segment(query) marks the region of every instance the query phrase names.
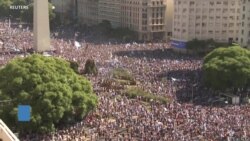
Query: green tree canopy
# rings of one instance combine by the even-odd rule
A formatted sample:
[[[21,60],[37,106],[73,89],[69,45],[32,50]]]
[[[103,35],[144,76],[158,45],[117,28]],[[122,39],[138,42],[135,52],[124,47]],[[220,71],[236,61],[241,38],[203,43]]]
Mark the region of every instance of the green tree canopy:
[[[10,8],[10,4],[11,6],[12,2],[11,0],[0,0],[0,17],[4,17],[9,16]]]
[[[102,22],[97,25],[97,29],[103,34],[110,34],[110,33],[112,30],[112,26],[110,22],[111,21],[106,20],[103,20]]]
[[[97,98],[93,91],[91,84],[87,79],[75,73],[73,69],[70,68],[70,63],[61,59],[52,57],[46,57],[37,54],[24,58],[16,58],[0,70],[0,100],[12,100],[12,102],[1,107],[3,109],[0,114],[0,117],[6,122],[9,127],[15,127],[20,131],[49,132],[53,131],[58,124],[63,123],[67,123],[81,119],[91,110],[96,107],[97,102]],[[17,118],[17,106],[20,105],[30,105],[32,109],[31,121],[27,123],[18,123]]]
[[[98,74],[98,70],[96,66],[95,61],[92,59],[88,59],[85,64],[84,73],[87,74],[92,74],[97,75]]]
[[[33,4],[33,0],[32,0],[30,4],[28,3],[25,3],[28,5],[29,4],[29,9],[27,10],[22,10],[21,17],[20,17],[23,21],[31,23],[33,22],[33,8],[34,8]],[[53,6],[50,2],[49,4],[49,18],[50,22],[53,22],[55,19],[56,15],[53,9],[52,8]],[[17,0],[20,1],[22,0]]]
[[[14,18],[20,18],[22,21],[32,23],[33,21],[33,0],[0,0],[0,17],[7,17],[12,16]],[[54,22],[56,15],[54,12],[53,8],[52,10],[52,5],[53,4],[49,3],[49,18],[51,22]],[[29,7],[29,9],[25,9],[11,10],[10,7],[11,5],[16,6],[18,5],[27,6]]]
[[[224,90],[229,89],[233,90],[238,88],[245,89],[250,86],[250,51],[246,49],[242,48],[238,46],[231,46],[233,47],[225,48],[220,48],[216,49],[207,55],[204,59],[203,69],[204,71],[204,81],[207,86],[217,90]]]

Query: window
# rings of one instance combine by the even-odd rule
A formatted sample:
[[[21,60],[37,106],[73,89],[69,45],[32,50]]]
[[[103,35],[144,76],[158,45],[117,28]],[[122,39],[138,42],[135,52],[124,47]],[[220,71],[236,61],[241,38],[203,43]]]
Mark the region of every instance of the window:
[[[221,4],[220,0],[219,2],[218,0],[217,5]]]
[[[190,1],[190,6],[194,5],[196,3],[194,1]]]

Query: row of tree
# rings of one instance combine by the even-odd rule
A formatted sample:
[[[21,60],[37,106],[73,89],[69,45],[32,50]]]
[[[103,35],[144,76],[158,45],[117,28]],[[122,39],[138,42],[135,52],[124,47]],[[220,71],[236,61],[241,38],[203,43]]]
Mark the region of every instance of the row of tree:
[[[112,28],[112,26],[110,22],[111,21],[105,20],[102,21],[102,22],[97,25],[96,26],[96,30],[100,31],[102,34],[108,37],[113,38],[120,40],[126,41],[127,42],[135,40],[137,37],[137,36],[136,32],[133,31],[128,28],[119,27],[117,28]]]
[[[193,40],[187,42],[187,49],[193,51],[195,53],[206,53],[212,51],[214,49],[221,47],[226,47],[231,46],[227,43],[223,43],[217,42],[212,39],[204,40],[193,39]]]
[[[20,19],[21,21],[30,23],[33,22],[33,0],[0,0],[0,17],[5,18],[9,18]],[[52,5],[53,4],[49,3],[49,17],[51,22],[55,22],[56,15],[53,10]],[[11,9],[10,6],[28,6],[28,9]]]

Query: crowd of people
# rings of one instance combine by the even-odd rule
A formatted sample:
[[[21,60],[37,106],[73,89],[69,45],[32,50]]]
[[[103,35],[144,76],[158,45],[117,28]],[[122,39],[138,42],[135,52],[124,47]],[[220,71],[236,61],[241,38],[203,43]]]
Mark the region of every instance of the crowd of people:
[[[209,140],[207,141],[222,140],[250,140],[250,105],[228,105],[224,107],[216,106],[206,106],[193,104],[192,102],[180,102],[176,94],[181,91],[185,95],[192,95],[193,91],[193,84],[199,83],[200,75],[199,70],[202,65],[202,58],[182,55],[179,55],[170,51],[170,45],[167,43],[148,43],[110,44],[112,43],[97,44],[80,41],[81,47],[74,46],[74,36],[72,40],[59,39],[53,36],[51,43],[56,52],[52,55],[59,57],[78,62],[80,70],[84,68],[85,61],[90,58],[94,59],[99,71],[97,76],[85,76],[92,82],[95,92],[98,96],[99,102],[98,108],[88,114],[86,118],[79,123],[59,129],[54,133],[46,135],[27,135],[21,138],[21,140],[30,141],[42,140],[46,141],[50,140],[61,141],[86,141],[84,140],[103,141],[192,141]],[[120,95],[120,91],[113,89],[105,89],[99,85],[107,78],[110,71],[117,67],[125,68],[131,72],[137,81],[137,86],[155,95],[163,96],[171,100],[166,104],[161,104],[155,101],[147,103],[141,101],[139,96],[135,99],[130,99],[123,95]],[[32,33],[29,29],[15,28],[8,28],[7,22],[0,22],[0,29],[7,29],[0,31],[0,38],[5,44],[11,44],[17,49],[32,48]],[[0,66],[5,64],[17,55],[3,51],[0,58]],[[193,72],[191,77],[189,72]]]

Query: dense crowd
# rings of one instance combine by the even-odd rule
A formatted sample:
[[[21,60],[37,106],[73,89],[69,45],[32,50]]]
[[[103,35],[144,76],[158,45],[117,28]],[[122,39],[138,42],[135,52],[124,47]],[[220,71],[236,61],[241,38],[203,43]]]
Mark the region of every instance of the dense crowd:
[[[99,104],[97,109],[93,111],[82,121],[74,125],[60,129],[54,133],[47,135],[38,135],[30,134],[21,138],[21,140],[33,140],[80,141],[90,140],[125,141],[165,141],[218,140],[232,140],[241,139],[246,141],[250,140],[250,105],[228,105],[224,107],[216,106],[205,106],[193,104],[192,102],[179,102],[179,98],[175,95],[181,91],[183,95],[192,95],[194,90],[192,85],[199,82],[200,76],[199,70],[202,64],[202,59],[190,56],[178,55],[170,51],[170,47],[168,43],[148,43],[112,44],[108,43],[100,44],[96,44],[80,41],[81,47],[75,47],[74,42],[74,38],[71,40],[59,39],[53,36],[52,41],[52,46],[56,51],[53,55],[78,62],[82,70],[86,60],[90,58],[95,60],[100,73],[96,76],[87,76],[91,81],[95,91],[99,98]],[[168,104],[161,104],[155,101],[148,103],[142,102],[139,97],[136,99],[129,99],[116,90],[112,89],[105,89],[99,85],[103,80],[107,78],[110,71],[118,66],[130,70],[137,82],[138,86],[155,95],[160,95],[166,97],[171,100]],[[31,48],[33,44],[31,31],[29,29],[15,28],[8,28],[7,22],[0,22],[0,29],[7,29],[0,31],[0,39],[6,44],[20,50]],[[0,65],[6,64],[9,60],[18,55],[5,52],[1,54],[0,61]],[[193,72],[192,78],[188,72]],[[199,91],[202,96],[203,92]]]

